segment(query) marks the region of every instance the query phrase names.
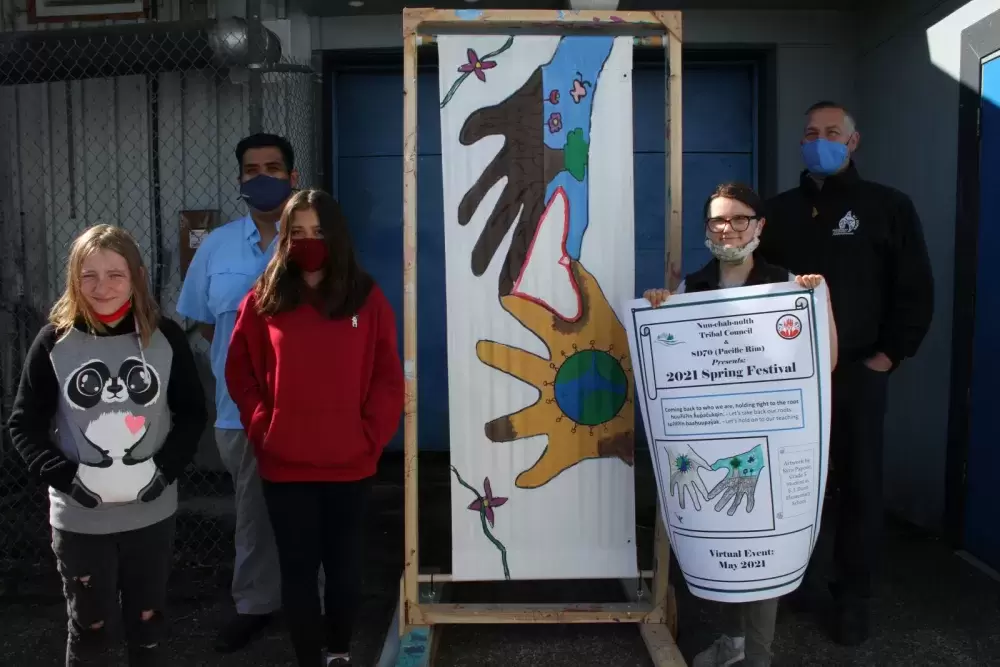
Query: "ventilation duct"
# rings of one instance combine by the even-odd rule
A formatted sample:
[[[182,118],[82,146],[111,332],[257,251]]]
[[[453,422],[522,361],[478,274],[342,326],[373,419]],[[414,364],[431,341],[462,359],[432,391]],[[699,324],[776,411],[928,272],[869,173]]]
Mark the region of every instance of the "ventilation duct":
[[[244,67],[251,64],[266,66],[277,63],[281,57],[281,45],[277,36],[265,28],[259,27],[260,58],[251,58],[248,25],[241,17],[199,22],[155,22],[87,28],[7,33],[0,33],[0,85],[27,84],[93,78],[101,78],[213,68]]]

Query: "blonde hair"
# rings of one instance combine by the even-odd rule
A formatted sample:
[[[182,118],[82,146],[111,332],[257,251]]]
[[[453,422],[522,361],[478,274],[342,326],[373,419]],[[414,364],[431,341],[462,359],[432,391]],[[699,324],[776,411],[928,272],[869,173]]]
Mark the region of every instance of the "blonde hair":
[[[66,335],[80,319],[84,320],[90,329],[100,333],[107,332],[107,327],[97,317],[81,292],[81,278],[83,263],[89,256],[98,251],[111,251],[121,256],[126,262],[130,274],[132,309],[137,331],[143,347],[147,347],[159,321],[159,311],[149,292],[146,280],[146,273],[139,248],[132,236],[122,228],[104,224],[98,224],[87,229],[74,240],[71,246],[67,263],[65,290],[50,311],[49,320],[56,328],[58,335]]]

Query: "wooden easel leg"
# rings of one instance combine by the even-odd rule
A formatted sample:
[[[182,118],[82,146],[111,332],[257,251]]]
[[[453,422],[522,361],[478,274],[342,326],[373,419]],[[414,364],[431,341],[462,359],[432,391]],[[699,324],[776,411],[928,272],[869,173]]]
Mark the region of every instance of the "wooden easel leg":
[[[662,521],[660,508],[657,507],[654,537],[654,573],[652,591],[654,602],[658,608],[662,610],[664,621],[675,639],[677,635],[677,613],[675,592],[669,581],[670,547],[666,531]]]
[[[666,531],[663,525],[659,506],[657,507],[654,537],[654,566],[652,592],[654,602],[662,617],[662,623],[640,623],[640,633],[654,664],[658,667],[679,667],[687,665],[676,644],[677,630],[677,612],[675,592],[669,582],[670,546]]]
[[[377,667],[432,667],[441,629],[435,630],[434,626],[421,626],[401,627],[402,617],[400,612],[405,596],[401,579],[399,600],[391,623],[386,635],[381,653],[377,662]],[[420,605],[440,602],[443,585],[420,584]]]
[[[648,622],[639,623],[639,632],[655,667],[686,667],[686,663],[676,644],[677,626],[676,601],[673,588],[669,584],[669,571],[670,553],[669,542],[657,509],[657,515],[654,539],[654,566],[652,578],[652,594],[642,577],[636,587],[634,581],[622,580],[626,595],[632,602],[647,596],[652,598],[654,609],[648,616]]]
[[[640,633],[652,661],[656,667],[686,667],[686,663],[672,636],[666,625],[660,624],[640,624]]]

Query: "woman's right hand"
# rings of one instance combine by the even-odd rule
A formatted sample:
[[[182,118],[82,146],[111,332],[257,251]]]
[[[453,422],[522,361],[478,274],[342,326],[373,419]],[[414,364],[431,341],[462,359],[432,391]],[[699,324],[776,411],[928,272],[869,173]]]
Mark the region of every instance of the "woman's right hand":
[[[657,289],[651,289],[644,291],[643,298],[650,302],[653,307],[658,307],[664,303],[669,298],[671,294],[669,290],[661,288]]]

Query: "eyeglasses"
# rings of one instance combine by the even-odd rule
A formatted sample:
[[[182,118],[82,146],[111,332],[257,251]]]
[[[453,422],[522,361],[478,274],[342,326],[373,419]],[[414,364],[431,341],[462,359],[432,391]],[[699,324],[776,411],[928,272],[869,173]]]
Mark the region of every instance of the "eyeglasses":
[[[734,216],[729,218],[721,217],[717,217],[709,218],[706,222],[706,226],[711,232],[720,233],[724,231],[727,224],[736,232],[742,232],[747,230],[751,222],[759,220],[757,216]]]

